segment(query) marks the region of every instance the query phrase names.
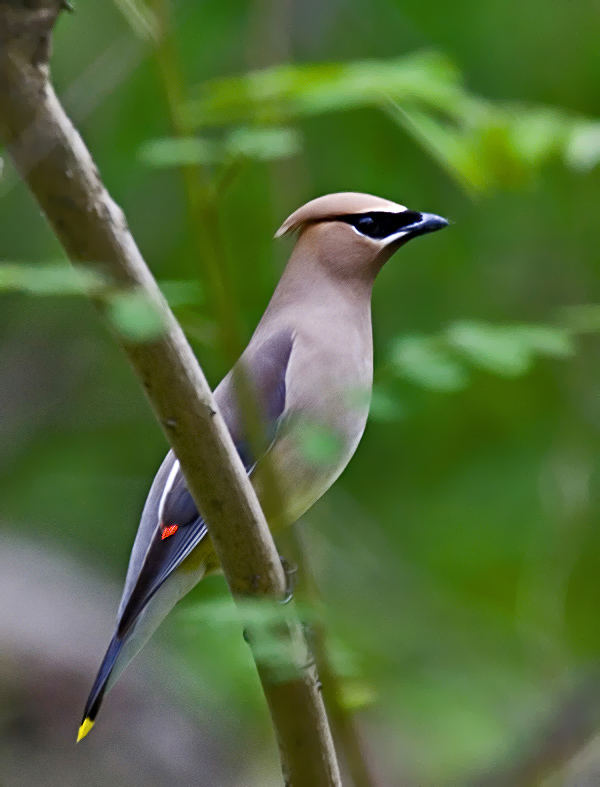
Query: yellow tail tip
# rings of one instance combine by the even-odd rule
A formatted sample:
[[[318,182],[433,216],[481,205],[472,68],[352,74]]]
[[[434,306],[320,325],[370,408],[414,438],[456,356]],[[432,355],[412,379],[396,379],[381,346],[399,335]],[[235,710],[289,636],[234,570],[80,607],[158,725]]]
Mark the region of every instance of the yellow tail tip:
[[[94,725],[94,721],[86,717],[79,728],[76,741],[77,743],[87,736],[90,731]]]

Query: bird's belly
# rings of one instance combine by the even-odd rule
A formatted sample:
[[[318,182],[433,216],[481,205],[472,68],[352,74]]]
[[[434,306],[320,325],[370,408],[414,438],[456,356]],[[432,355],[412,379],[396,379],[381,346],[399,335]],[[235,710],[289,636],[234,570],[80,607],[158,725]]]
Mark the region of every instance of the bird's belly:
[[[275,528],[295,521],[307,511],[329,488],[344,470],[354,453],[362,436],[367,419],[368,405],[364,395],[359,400],[353,401],[351,396],[340,393],[340,401],[328,400],[319,408],[312,407],[306,411],[300,409],[292,413],[280,430],[271,450],[255,470],[252,479],[260,501],[271,524]],[[276,487],[274,495],[272,486]]]

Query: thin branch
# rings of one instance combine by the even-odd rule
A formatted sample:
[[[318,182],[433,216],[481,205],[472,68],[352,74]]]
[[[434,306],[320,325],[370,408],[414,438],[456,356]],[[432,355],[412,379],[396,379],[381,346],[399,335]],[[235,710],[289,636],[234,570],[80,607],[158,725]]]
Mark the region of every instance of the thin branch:
[[[329,656],[326,625],[320,615],[311,623],[310,632],[311,649],[313,653],[321,682],[325,703],[332,726],[334,738],[340,759],[345,762],[354,787],[376,787],[381,782],[376,775],[356,719],[351,710],[347,708],[344,702],[341,681]],[[297,564],[301,583],[298,596],[302,601],[305,597],[311,607],[318,607],[321,603],[319,588],[306,556],[305,541],[297,526],[292,529],[288,539],[292,546],[292,557]]]
[[[232,363],[242,351],[239,314],[233,295],[233,290],[227,271],[227,261],[219,226],[216,189],[204,167],[197,163],[180,165],[186,198],[186,204],[192,236],[212,299],[212,304],[217,322],[219,341],[227,359]],[[152,4],[156,17],[158,34],[155,53],[159,76],[165,96],[173,137],[193,138],[195,132],[182,111],[185,94],[185,87],[171,21],[170,0],[153,0]]]
[[[211,537],[231,590],[235,597],[259,596],[282,597],[285,586],[284,574],[265,518],[201,370],[179,326],[165,302],[130,233],[123,214],[107,192],[87,148],[65,114],[48,80],[51,31],[64,2],[57,0],[0,0],[0,137],[73,263],[99,270],[122,289],[140,294],[162,320],[160,337],[136,343],[121,335],[117,336],[143,386],[157,418],[177,456],[198,509],[209,524]],[[277,635],[283,643],[292,671],[284,681],[277,678],[269,664],[254,656],[278,738],[286,782],[296,787],[340,784],[339,771],[315,671],[297,619],[286,616],[286,624],[278,626]]]

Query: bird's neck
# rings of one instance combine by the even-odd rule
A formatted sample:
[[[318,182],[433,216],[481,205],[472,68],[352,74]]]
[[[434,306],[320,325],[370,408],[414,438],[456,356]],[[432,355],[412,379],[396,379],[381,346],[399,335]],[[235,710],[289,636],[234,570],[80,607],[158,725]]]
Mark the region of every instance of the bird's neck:
[[[267,312],[286,310],[290,308],[297,312],[330,309],[333,318],[336,312],[340,314],[370,315],[370,306],[373,283],[373,277],[369,272],[363,276],[349,275],[327,260],[313,253],[307,253],[300,239],[294,250],[276,288],[268,307]]]

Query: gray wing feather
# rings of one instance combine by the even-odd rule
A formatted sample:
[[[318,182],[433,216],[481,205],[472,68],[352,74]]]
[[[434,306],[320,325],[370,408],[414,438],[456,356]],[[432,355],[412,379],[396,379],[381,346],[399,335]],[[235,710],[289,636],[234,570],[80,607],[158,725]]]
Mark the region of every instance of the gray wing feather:
[[[147,551],[157,527],[158,513],[159,504],[165,484],[175,461],[175,456],[172,450],[169,450],[155,476],[144,505],[138,529],[130,557],[123,591],[118,610],[118,617],[120,618],[134,587],[141,570]]]
[[[254,384],[267,426],[269,441],[274,438],[279,422],[285,411],[286,391],[286,375],[293,344],[293,333],[285,328],[265,339],[254,349],[251,342],[241,360]],[[117,613],[120,620],[133,594],[145,590],[136,587],[149,560],[156,560],[157,555],[149,554],[156,549],[156,535],[159,524],[159,509],[164,490],[176,460],[174,453],[169,450],[155,477],[145,503],[130,559],[123,592]],[[253,467],[259,457],[250,458],[244,437],[233,388],[233,375],[229,372],[215,392],[215,397],[238,450],[247,468]],[[172,482],[171,489],[186,486],[179,468]],[[205,530],[198,528],[196,541],[185,550],[186,556],[204,535]],[[182,557],[169,566],[169,574],[181,561]]]

